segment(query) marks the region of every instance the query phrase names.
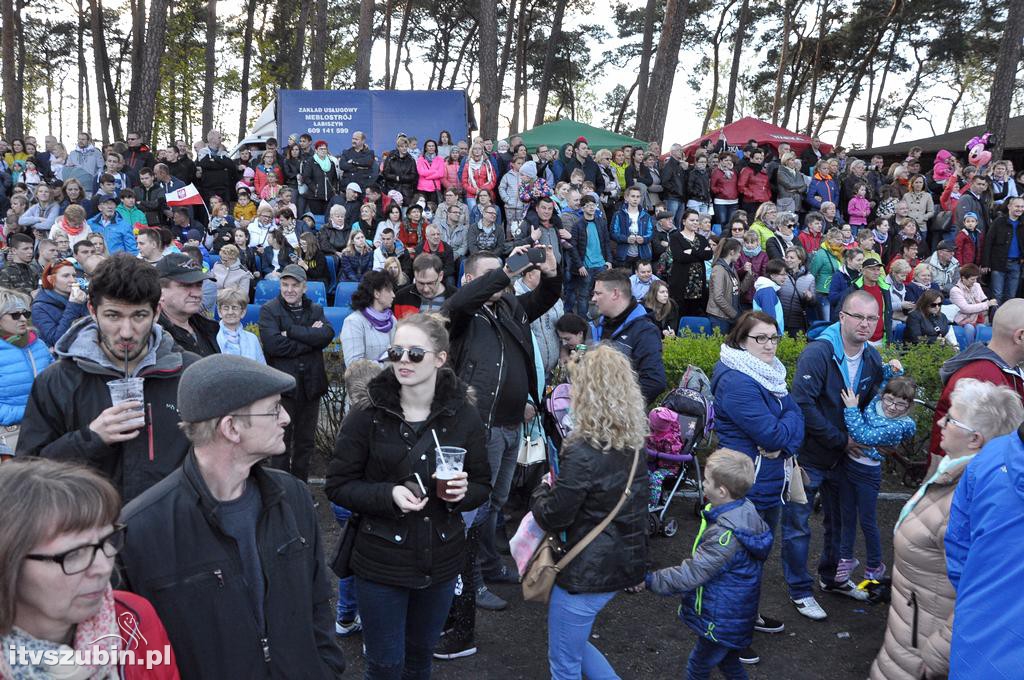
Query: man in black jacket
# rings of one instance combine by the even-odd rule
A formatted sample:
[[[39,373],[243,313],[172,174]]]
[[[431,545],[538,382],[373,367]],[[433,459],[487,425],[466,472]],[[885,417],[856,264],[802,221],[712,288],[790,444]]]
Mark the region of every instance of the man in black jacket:
[[[169,145],[165,153],[166,164],[169,174],[179,179],[185,184],[192,183],[195,179],[195,163],[187,156],[181,155],[178,150],[174,145]]]
[[[237,174],[237,165],[229,156],[223,147],[221,133],[216,130],[211,130],[207,136],[208,145],[199,152],[196,162],[198,172],[197,187],[208,205],[210,196],[217,195],[221,197],[225,203],[230,203]]]
[[[332,632],[331,579],[323,559],[323,546],[313,502],[304,484],[286,474],[259,465],[262,460],[285,450],[284,429],[290,418],[281,403],[281,393],[296,386],[293,377],[240,356],[220,355],[199,361],[181,375],[178,399],[183,428],[194,448],[179,469],[124,508],[125,542],[119,556],[124,586],[151,601],[167,631],[183,676],[195,680],[233,678],[337,678],[346,664]]]
[[[1000,304],[1017,295],[1021,277],[1021,265],[1024,260],[1024,223],[1020,220],[1024,212],[1024,197],[1012,197],[1005,200],[1006,211],[995,218],[989,231],[984,235],[981,266],[990,269],[992,295]]]
[[[584,173],[585,181],[592,182],[598,195],[604,192],[604,179],[599,167],[592,157],[589,145],[585,137],[580,136],[574,143],[574,157],[565,161],[561,181],[569,181],[572,171],[578,168]]]
[[[341,183],[346,185],[351,182],[358,183],[362,190],[375,181],[379,173],[379,167],[374,151],[367,146],[365,140],[365,134],[361,131],[354,131],[352,135],[352,146],[344,151],[339,158],[338,166],[342,173]]]
[[[127,502],[178,468],[190,444],[178,428],[177,389],[182,370],[198,358],[175,347],[172,339],[155,321],[162,290],[154,267],[126,253],[118,253],[101,262],[90,278],[88,309],[91,315],[76,322],[54,347],[58,360],[36,378],[27,404],[17,448],[18,456],[34,455],[86,464],[108,475]],[[145,403],[125,402],[113,406],[107,383],[127,376],[143,378]],[[140,408],[145,414],[144,423],[140,424]]]
[[[485,579],[500,582],[517,582],[514,571],[501,563],[495,548],[495,534],[498,516],[507,500],[516,464],[523,423],[532,420],[540,403],[540,397],[530,324],[550,309],[561,296],[561,280],[550,246],[544,246],[547,260],[539,266],[543,274],[540,286],[517,297],[506,292],[514,277],[524,270],[511,271],[493,254],[481,252],[466,259],[463,285],[445,304],[442,311],[450,318],[451,340],[451,366],[475,391],[477,408],[488,431],[488,454],[491,471],[492,492],[490,502],[479,509],[469,534],[470,545],[480,545],[480,571]],[[463,588],[453,607],[453,613],[437,654],[442,658],[456,658],[475,651],[473,603],[488,609],[504,609],[507,603],[489,591],[477,576],[478,565],[467,564],[462,572]],[[509,256],[527,252],[529,246],[518,246]],[[472,547],[466,554],[473,554],[477,551]]]
[[[200,356],[207,356],[220,352],[216,337],[219,330],[219,324],[200,313],[202,305],[203,282],[214,278],[212,274],[201,269],[191,257],[183,253],[170,253],[155,263],[162,289],[160,324],[170,335],[179,347]]]
[[[147,167],[152,168],[156,161],[148,146],[144,145],[142,137],[138,132],[128,132],[126,136],[127,148],[127,153],[124,154],[125,165],[133,170],[137,173],[143,168]]]
[[[668,212],[672,213],[673,223],[678,224],[678,219],[686,205],[687,169],[688,165],[683,155],[683,147],[679,144],[673,144],[670,148],[670,156],[666,161],[661,177],[663,189],[662,196],[665,202],[665,206]]]
[[[159,226],[166,223],[165,212],[167,208],[166,204],[165,193],[157,183],[153,170],[147,167],[140,170],[140,186],[134,188],[133,191],[136,197],[137,207],[144,212],[149,226]]]
[[[271,466],[290,472],[303,481],[308,481],[309,460],[314,447],[314,436],[318,420],[320,399],[327,391],[328,383],[322,352],[332,341],[336,333],[325,317],[323,308],[305,296],[307,278],[305,270],[292,263],[284,268],[280,278],[280,296],[264,304],[259,315],[260,338],[268,364],[293,376],[296,380],[296,386],[285,393],[282,403],[287,410],[291,421],[285,433],[286,451],[271,458]]]

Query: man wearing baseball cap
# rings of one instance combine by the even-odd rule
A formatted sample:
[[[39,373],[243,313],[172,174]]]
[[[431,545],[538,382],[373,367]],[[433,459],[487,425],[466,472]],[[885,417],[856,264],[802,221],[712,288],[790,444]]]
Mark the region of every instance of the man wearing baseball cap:
[[[318,419],[320,398],[326,393],[328,384],[322,351],[332,342],[336,332],[325,318],[323,308],[305,296],[307,276],[305,270],[295,264],[288,264],[280,275],[280,295],[262,306],[259,317],[260,337],[268,364],[292,376],[295,380],[295,386],[284,393],[282,403],[291,420],[285,431],[285,448],[271,459],[271,466],[290,472],[296,477],[304,481],[308,480],[309,459],[314,447],[314,435]]]
[[[124,586],[150,600],[164,623],[183,677],[195,679],[250,678],[335,678],[345,670],[345,660],[334,639],[330,578],[324,563],[322,541],[312,499],[305,485],[288,475],[260,465],[261,461],[285,450],[285,428],[290,421],[280,395],[296,386],[293,377],[242,356],[216,355],[197,361],[181,375],[177,397],[182,429],[193,446],[180,467],[124,508],[125,542],[119,555]]]
[[[892,308],[889,282],[884,274],[880,257],[877,253],[870,251],[865,253],[861,271],[861,276],[853,282],[850,290],[864,290],[872,295],[882,313],[869,340],[875,347],[890,341],[892,333]]]
[[[945,299],[948,299],[951,288],[959,282],[960,276],[959,272],[960,264],[954,255],[956,248],[954,240],[946,239],[939,243],[935,251],[926,261],[932,274],[932,283],[939,286]]]
[[[155,266],[159,275],[162,291],[159,323],[172,337],[177,345],[184,350],[203,356],[219,353],[219,346],[216,339],[219,324],[201,314],[204,281],[214,279],[212,274],[203,270],[191,257],[182,253],[171,253],[160,259]]]

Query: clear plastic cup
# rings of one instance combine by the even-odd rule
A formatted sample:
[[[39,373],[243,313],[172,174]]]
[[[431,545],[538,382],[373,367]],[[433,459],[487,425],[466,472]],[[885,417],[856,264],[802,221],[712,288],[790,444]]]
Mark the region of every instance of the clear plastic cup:
[[[435,471],[437,496],[443,500],[450,501],[456,500],[448,492],[448,482],[463,470],[466,450],[459,447],[443,446],[436,449],[436,466]]]
[[[140,427],[145,426],[144,388],[144,378],[124,378],[106,382],[111,396],[112,405],[115,406],[121,403],[131,401],[139,402],[141,406],[137,409],[139,416],[127,422],[129,426]]]

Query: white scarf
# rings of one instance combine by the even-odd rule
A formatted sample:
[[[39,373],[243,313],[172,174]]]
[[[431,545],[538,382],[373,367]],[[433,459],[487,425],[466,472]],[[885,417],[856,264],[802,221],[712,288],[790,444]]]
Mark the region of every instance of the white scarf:
[[[772,364],[768,364],[750,354],[749,352],[732,348],[726,345],[721,345],[720,358],[724,366],[738,371],[750,377],[763,387],[779,398],[785,397],[788,393],[786,385],[786,368],[778,358],[774,358]]]
[[[482,157],[480,161],[473,161],[471,157],[467,162],[467,164],[469,171],[469,179],[471,184],[475,191],[478,191],[478,185],[476,177],[476,173],[482,166],[486,165],[486,179],[487,183],[491,183],[493,178],[493,168],[486,157]]]

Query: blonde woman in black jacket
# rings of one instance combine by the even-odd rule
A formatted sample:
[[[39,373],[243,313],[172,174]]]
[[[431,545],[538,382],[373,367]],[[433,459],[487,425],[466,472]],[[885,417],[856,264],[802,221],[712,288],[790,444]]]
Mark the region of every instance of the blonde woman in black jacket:
[[[643,395],[627,357],[611,345],[603,344],[587,352],[571,370],[574,431],[565,441],[560,455],[559,475],[553,487],[544,482],[535,491],[530,505],[537,523],[547,531],[565,532],[569,550],[612,511],[623,493],[635,455],[642,448],[648,429]],[[602,654],[588,641],[594,619],[619,591],[643,580],[647,553],[647,477],[640,459],[631,486],[631,494],[612,523],[560,573],[551,594],[548,616],[549,667],[553,679],[618,677]]]

